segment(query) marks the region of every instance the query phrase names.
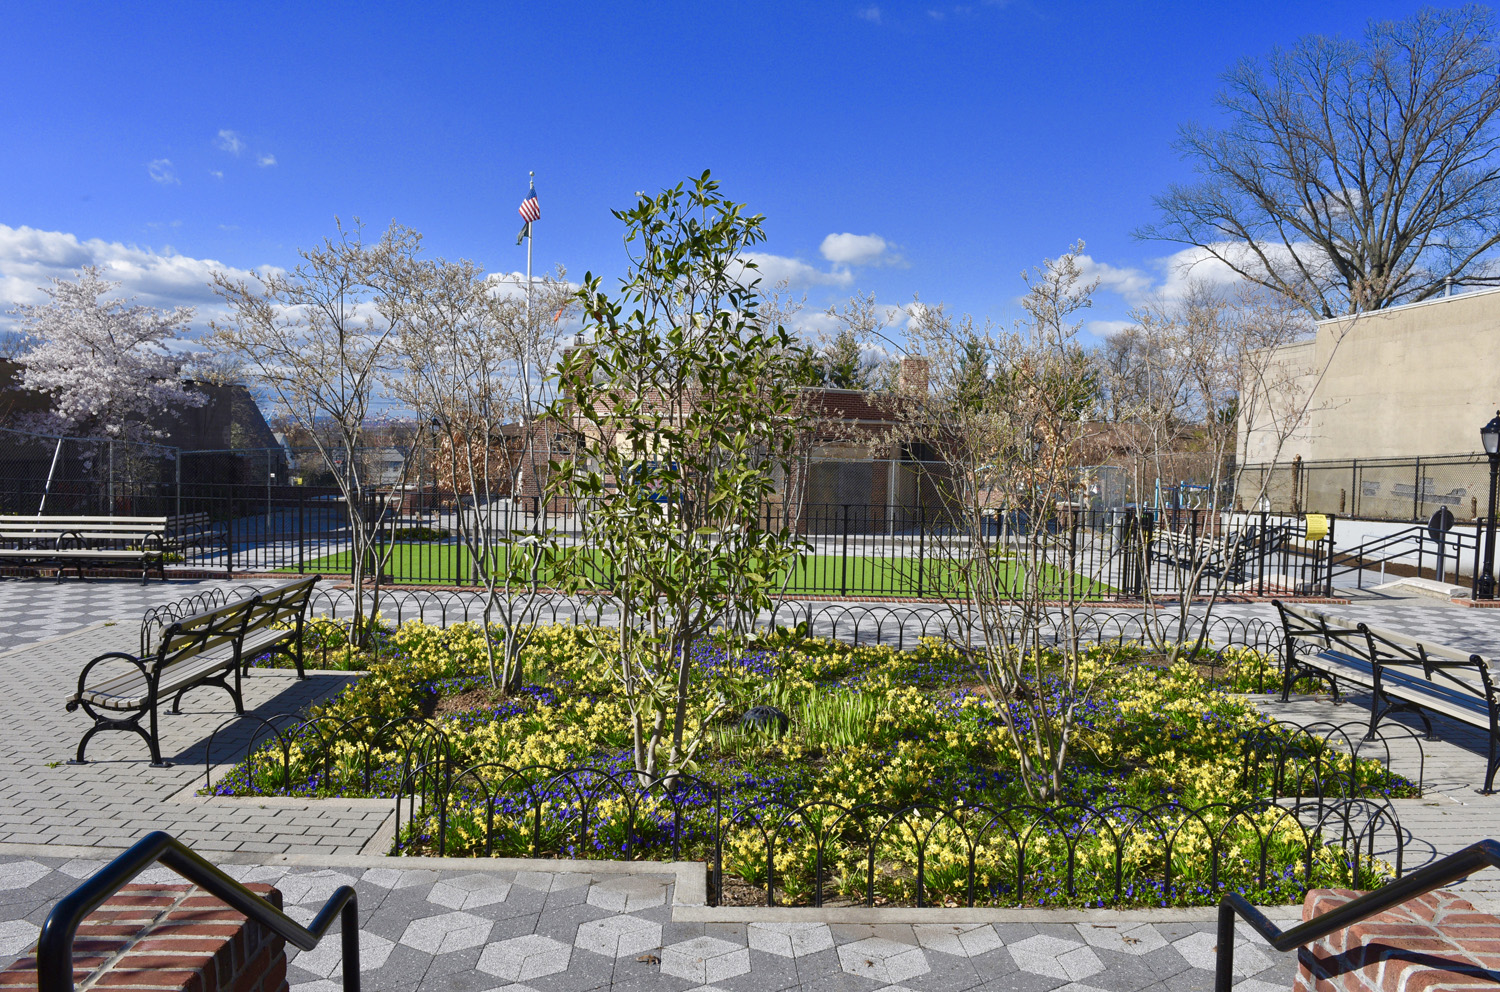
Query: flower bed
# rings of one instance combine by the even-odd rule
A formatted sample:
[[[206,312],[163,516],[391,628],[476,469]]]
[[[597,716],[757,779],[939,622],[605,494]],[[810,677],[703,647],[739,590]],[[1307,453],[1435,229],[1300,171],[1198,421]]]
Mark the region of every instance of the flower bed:
[[[1412,794],[1412,784],[1309,738],[1273,728],[1238,691],[1263,686],[1275,662],[1251,650],[1233,649],[1164,667],[1137,645],[1101,645],[1086,658],[1097,686],[1077,721],[1065,793],[1044,804],[1028,800],[1016,773],[1016,752],[999,707],[970,655],[932,640],[906,652],[786,635],[756,653],[736,654],[705,642],[695,655],[694,678],[729,702],[695,765],[670,782],[639,783],[631,771],[629,713],[608,670],[574,627],[540,628],[525,653],[527,689],[506,699],[490,692],[481,632],[470,624],[443,629],[412,621],[382,635],[374,655],[352,652],[323,621],[310,631],[323,655],[368,674],[257,752],[215,787],[222,794],[412,796],[397,839],[409,853],[594,857],[722,857],[726,900],[835,901],[1025,904],[1202,904],[1227,884],[1270,902],[1295,901],[1307,885],[1370,885],[1384,868],[1367,860],[1350,861],[1309,835],[1309,819],[1271,801],[1306,792],[1364,796],[1367,813],[1388,796]],[[775,705],[791,718],[786,734],[743,729],[738,717],[756,703]],[[1062,702],[1059,684],[1046,674],[1031,686],[1051,711]]]

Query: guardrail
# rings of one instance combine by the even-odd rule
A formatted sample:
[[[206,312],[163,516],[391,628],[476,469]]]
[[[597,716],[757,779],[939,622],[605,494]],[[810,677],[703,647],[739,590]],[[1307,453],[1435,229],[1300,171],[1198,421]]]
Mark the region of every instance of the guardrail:
[[[75,933],[85,918],[150,865],[158,862],[304,951],[314,949],[326,935],[335,918],[342,918],[343,982],[344,992],[360,992],[357,893],[348,885],[337,888],[306,928],[164,831],[152,831],[56,903],[42,927],[37,950],[39,992],[74,992],[72,958]]]
[[[1500,842],[1492,839],[1482,841],[1408,874],[1319,916],[1283,931],[1239,893],[1229,893],[1222,898],[1218,917],[1215,992],[1232,992],[1236,916],[1241,917],[1278,951],[1292,950],[1342,930],[1487,867],[1500,867]]]

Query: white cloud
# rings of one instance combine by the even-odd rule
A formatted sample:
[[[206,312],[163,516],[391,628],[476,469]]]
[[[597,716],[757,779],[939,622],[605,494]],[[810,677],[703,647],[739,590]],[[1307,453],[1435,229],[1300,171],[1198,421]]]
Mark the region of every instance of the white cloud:
[[[1132,305],[1142,303],[1156,291],[1155,282],[1149,273],[1134,268],[1114,266],[1104,262],[1100,262],[1085,254],[1078,256],[1077,262],[1081,275],[1086,282],[1097,280],[1100,286],[1125,298]]]
[[[820,246],[820,252],[825,259],[836,264],[845,265],[866,265],[895,260],[893,256],[887,256],[889,245],[884,238],[876,234],[860,235],[849,233],[831,234],[825,237]]]
[[[270,153],[263,153],[257,157],[257,164],[261,167],[266,167],[275,166],[277,163],[276,157]]]
[[[209,175],[221,181],[224,177],[224,173],[220,170],[210,170]]]
[[[1078,259],[1079,269],[1086,280],[1098,280],[1101,288],[1119,295],[1132,307],[1156,300],[1173,301],[1182,299],[1195,283],[1221,288],[1236,285],[1242,279],[1229,265],[1204,248],[1186,247],[1167,256],[1149,260],[1142,268],[1118,267],[1082,254]],[[1248,255],[1248,249],[1243,246],[1224,244],[1216,247],[1219,252],[1232,258],[1243,256],[1243,265],[1249,266],[1260,264]],[[1281,246],[1268,246],[1267,252],[1275,263],[1291,263],[1293,255]]]
[[[176,175],[172,163],[169,159],[162,158],[151,161],[148,165],[148,174],[153,181],[166,185],[180,184],[180,181]]]
[[[245,142],[237,132],[227,129],[220,129],[215,142],[217,148],[238,156],[245,148]]]
[[[856,15],[860,18],[876,24],[880,24],[882,20],[882,13],[880,7],[876,6],[870,6],[856,10]]]
[[[47,286],[52,278],[71,279],[76,270],[86,265],[97,265],[106,279],[122,284],[118,292],[157,307],[192,306],[199,307],[198,324],[202,324],[207,311],[213,311],[218,301],[208,285],[215,269],[248,280],[252,273],[211,260],[179,255],[168,249],[160,250],[98,239],[81,240],[73,234],[0,224],[0,321],[6,321],[5,312],[17,303],[38,303],[47,299],[39,287]]]
[[[749,278],[759,278],[762,288],[768,289],[784,281],[792,288],[800,288],[823,285],[841,287],[848,287],[854,282],[854,276],[847,268],[836,266],[831,271],[824,271],[798,259],[762,253],[746,253],[746,259],[754,262],[757,268]]]
[[[1103,340],[1125,329],[1135,326],[1135,322],[1128,320],[1105,320],[1092,320],[1085,323],[1085,331],[1099,339]]]
[[[1228,264],[1214,257],[1205,249],[1190,247],[1178,251],[1157,263],[1163,273],[1163,278],[1159,293],[1164,299],[1175,300],[1185,296],[1190,286],[1196,283],[1214,286],[1227,286],[1239,282],[1241,278]]]

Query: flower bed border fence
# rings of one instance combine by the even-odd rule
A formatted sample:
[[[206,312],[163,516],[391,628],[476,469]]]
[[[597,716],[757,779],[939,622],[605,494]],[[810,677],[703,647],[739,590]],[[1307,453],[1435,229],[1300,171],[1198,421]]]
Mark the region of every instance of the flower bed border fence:
[[[395,853],[417,847],[438,857],[451,854],[454,812],[464,804],[484,811],[480,855],[495,856],[498,816],[529,823],[531,857],[579,856],[602,848],[597,835],[601,805],[612,801],[623,814],[619,855],[626,861],[664,852],[681,861],[692,806],[698,809],[700,848],[707,850],[711,897],[717,904],[723,895],[726,838],[742,827],[759,831],[766,851],[765,904],[777,905],[776,849],[807,830],[815,808],[845,824],[858,822],[865,841],[864,902],[875,904],[876,853],[893,830],[916,837],[913,816],[931,822],[916,847],[915,902],[927,905],[926,853],[938,823],[946,821],[961,833],[967,852],[965,904],[975,905],[979,850],[1004,827],[1016,858],[1014,899],[1026,898],[1029,848],[1034,837],[1065,837],[1064,891],[1077,895],[1078,845],[1086,833],[1107,830],[1115,848],[1111,901],[1118,904],[1126,883],[1122,851],[1135,836],[1151,830],[1165,857],[1161,898],[1173,899],[1173,853],[1183,831],[1195,823],[1210,840],[1209,889],[1218,891],[1227,830],[1240,823],[1254,832],[1257,885],[1266,884],[1273,828],[1295,822],[1300,832],[1300,885],[1310,884],[1316,847],[1334,843],[1345,866],[1356,872],[1376,856],[1377,837],[1391,836],[1396,876],[1402,872],[1404,839],[1395,810],[1384,796],[1361,796],[1353,759],[1371,747],[1383,753],[1386,792],[1398,780],[1389,768],[1393,740],[1416,745],[1420,778],[1426,760],[1418,734],[1398,725],[1365,740],[1363,723],[1330,724],[1320,733],[1293,724],[1275,723],[1241,742],[1240,770],[1279,797],[1192,807],[1170,800],[1155,805],[1074,803],[1059,805],[965,803],[960,796],[905,803],[803,803],[771,798],[737,810],[727,806],[724,789],[705,779],[684,773],[643,783],[633,771],[593,767],[514,767],[490,761],[458,769],[447,736],[434,723],[411,716],[376,726],[372,721],[322,718],[297,723],[295,713],[271,717],[259,717],[245,753],[267,744],[280,759],[280,782],[290,781],[293,747],[313,739],[353,742],[362,791],[384,791],[395,807]],[[555,846],[543,843],[543,810],[569,801],[578,813]],[[643,809],[670,809],[670,844],[640,843]],[[827,830],[814,842],[813,905],[823,905]],[[378,781],[374,755],[395,745],[401,751],[400,770]],[[302,793],[260,791],[253,771],[242,780],[217,783],[258,795]],[[314,791],[332,773],[332,750],[325,750],[324,767],[308,779]],[[211,790],[215,730],[205,751],[205,789]],[[1255,818],[1276,812],[1275,823],[1263,829]],[[430,825],[426,836],[407,837],[418,825]],[[1012,823],[1030,817],[1031,826],[1019,833]],[[1215,814],[1223,819],[1216,831],[1208,825]],[[965,821],[988,816],[978,828]],[[1324,835],[1337,826],[1337,841]]]

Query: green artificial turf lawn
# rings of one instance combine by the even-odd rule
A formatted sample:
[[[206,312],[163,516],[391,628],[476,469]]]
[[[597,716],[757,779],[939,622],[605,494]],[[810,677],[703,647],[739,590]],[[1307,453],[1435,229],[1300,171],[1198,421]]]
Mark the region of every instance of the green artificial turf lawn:
[[[921,596],[935,598],[960,591],[955,567],[940,560],[857,555],[843,556],[809,554],[796,564],[788,592],[800,596],[837,595],[862,596]],[[456,544],[397,543],[386,571],[397,584],[467,584],[471,559],[468,550]],[[309,560],[304,571],[337,574],[350,569],[347,551]],[[1115,591],[1104,584],[1075,575],[1076,591],[1086,598],[1096,598]],[[538,577],[544,586],[555,583],[555,569],[545,566]],[[1054,569],[1054,580],[1060,583],[1065,573]]]

